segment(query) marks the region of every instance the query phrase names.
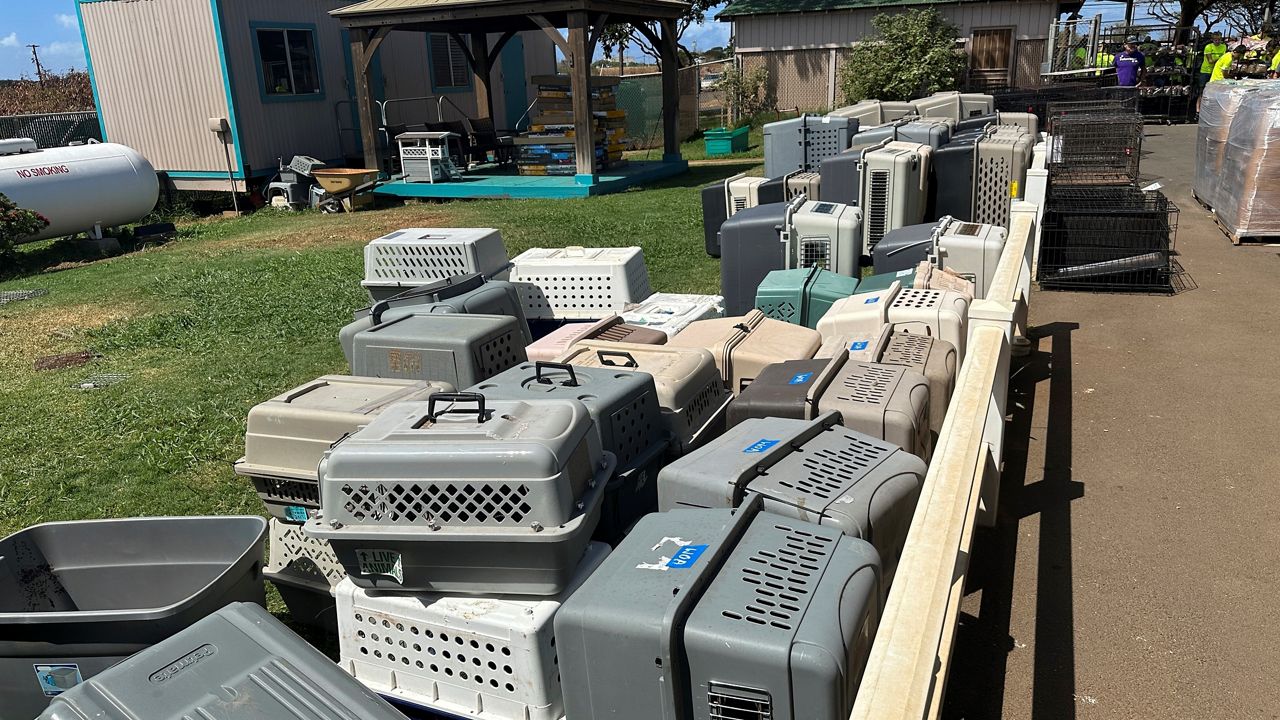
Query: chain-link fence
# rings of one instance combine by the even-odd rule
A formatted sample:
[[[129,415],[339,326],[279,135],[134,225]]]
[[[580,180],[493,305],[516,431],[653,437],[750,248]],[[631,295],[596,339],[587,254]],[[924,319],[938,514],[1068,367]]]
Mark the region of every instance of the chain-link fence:
[[[102,141],[97,112],[93,111],[5,116],[0,116],[0,138],[32,138],[40,148],[60,147],[73,143],[82,143],[90,139]]]
[[[633,149],[661,148],[663,143],[662,100],[662,85],[660,73],[635,74],[622,77],[617,90],[617,107],[626,112],[628,145]],[[687,139],[700,129],[704,66],[698,65],[681,68],[678,72],[679,104],[679,129],[681,140]]]

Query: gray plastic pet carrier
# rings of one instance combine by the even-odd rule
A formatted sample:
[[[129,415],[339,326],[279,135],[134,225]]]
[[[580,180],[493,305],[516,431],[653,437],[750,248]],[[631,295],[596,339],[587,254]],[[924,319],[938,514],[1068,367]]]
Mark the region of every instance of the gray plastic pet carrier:
[[[469,389],[492,400],[576,399],[586,405],[603,448],[616,457],[616,468],[607,488],[600,520],[594,538],[614,544],[639,517],[656,509],[655,477],[667,458],[671,437],[662,418],[653,376],[641,372],[620,372],[610,368],[592,368],[552,362],[523,363]]]
[[[976,143],[976,155],[974,191],[974,209],[971,217],[965,219],[1006,228],[1009,224],[1011,200],[1022,196],[1025,189],[1026,171],[1030,166],[1034,140],[1030,134],[1001,133],[988,131],[987,135]]]
[[[362,284],[375,302],[395,295],[408,288],[419,286],[461,274],[478,273],[488,278],[501,278],[509,271],[510,263],[499,231],[491,228],[410,228],[397,230],[370,242],[364,249],[365,277]]]
[[[840,413],[844,426],[894,444],[926,461],[931,458],[932,442],[930,427],[930,386],[925,376],[907,367],[849,360],[833,374],[818,398],[818,410],[822,412],[835,411]]]
[[[980,131],[972,131],[954,135],[949,142],[936,150],[932,155],[934,216],[950,216],[965,220],[972,220],[973,216],[975,163],[976,145],[985,135]]]
[[[356,334],[378,324],[411,314],[434,314],[447,313],[505,315],[517,318],[526,346],[533,340],[525,319],[519,294],[514,285],[505,281],[486,281],[481,274],[469,274],[447,278],[406,290],[354,313],[354,320],[339,331],[339,340],[348,363],[352,360],[353,341]]]
[[[758,500],[737,509],[681,510],[647,515],[583,585],[563,605],[553,620],[567,717],[636,720],[671,718],[787,720],[848,717],[879,618],[881,590],[879,563],[872,545],[831,529],[760,510]]]
[[[527,360],[521,322],[510,316],[455,314],[416,314],[396,318],[357,333],[354,338],[351,365],[352,375],[443,381],[460,388],[472,385]]]
[[[658,479],[659,509],[665,511],[683,507],[714,508],[736,507],[756,494],[763,498],[765,511],[834,528],[872,543],[881,557],[884,590],[888,589],[912,519],[927,467],[920,458],[884,441],[841,427],[838,413],[826,413],[812,420],[769,418],[747,420],[695,452],[673,462],[662,471]]]
[[[933,241],[939,222],[912,225],[887,232],[873,250],[873,266],[876,273],[884,274],[913,269],[921,262],[927,260],[933,247]]]
[[[721,273],[721,285],[726,315],[741,315],[753,308],[757,289],[769,272],[786,268],[787,247],[781,240],[781,233],[785,228],[788,212],[788,204],[776,203],[746,209],[736,214],[724,223],[720,231]]]
[[[562,360],[576,367],[596,368],[619,372],[633,372],[647,374],[653,378],[664,422],[671,436],[675,455],[691,451],[724,430],[724,410],[732,397],[724,385],[713,355],[707,349],[593,341],[583,341],[574,345]]]
[[[602,451],[587,408],[579,400],[490,400],[477,393],[436,394],[428,402],[400,403],[386,410],[368,426],[332,448],[319,467],[322,501],[321,514],[303,527],[308,534],[329,541],[352,581],[363,587],[406,591],[548,595],[559,593],[572,574],[599,519],[605,488],[615,466],[613,454]]]
[[[233,601],[265,603],[261,571],[267,521],[261,517],[215,517],[145,518],[47,523],[30,527],[0,541],[0,642],[0,715],[10,720],[39,716],[51,699],[108,669],[123,659],[178,632]],[[161,668],[164,662],[156,661],[149,673]]]
[[[762,369],[755,380],[737,395],[730,404],[726,414],[726,426],[731,428],[749,419],[769,417],[801,419],[810,419],[817,416],[818,395],[829,381],[829,376],[844,363],[847,353],[837,353],[831,357],[788,361],[771,364]]]
[[[823,159],[820,164],[821,183],[825,201],[856,206],[860,200],[860,177],[861,149],[853,148]]]
[[[447,383],[397,379],[325,375],[257,405],[249,411],[245,436],[245,455],[232,466],[235,472],[250,479],[270,515],[299,525],[319,510],[319,492],[316,469],[325,451],[346,435],[353,433],[388,406],[396,402],[426,399],[436,392],[452,392],[455,388]]]
[[[935,223],[910,226],[887,233],[873,252],[876,272],[885,273],[913,270],[922,262],[928,261],[937,268],[945,268],[973,282],[976,295],[982,298],[993,278],[1008,235],[1003,228],[992,225],[960,221],[950,217],[943,217]]]
[[[763,130],[766,177],[773,178],[795,171],[818,171],[822,159],[841,152],[849,147],[851,137],[858,132],[859,124],[857,119],[834,116],[804,116],[765,124]]]
[[[929,427],[935,434],[940,432],[954,387],[958,368],[956,349],[949,342],[922,334],[893,333],[889,338],[879,359],[882,364],[908,367],[923,375],[929,382]]]
[[[55,699],[39,720],[166,720],[251,718],[259,720],[400,720],[402,715],[256,604],[237,603],[226,606],[180,633],[137,654]]]

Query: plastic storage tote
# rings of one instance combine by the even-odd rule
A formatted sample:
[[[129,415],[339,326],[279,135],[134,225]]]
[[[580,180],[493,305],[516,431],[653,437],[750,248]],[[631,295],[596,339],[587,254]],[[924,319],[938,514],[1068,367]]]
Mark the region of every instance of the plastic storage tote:
[[[724,298],[717,295],[700,295],[655,293],[646,300],[627,309],[620,315],[626,323],[662,331],[669,337],[676,335],[691,323],[700,320],[724,316]]]
[[[624,322],[621,317],[614,315],[599,321],[571,323],[565,324],[531,344],[526,350],[529,361],[554,361],[562,355],[575,343],[581,340],[598,340],[612,342],[625,342],[645,344],[664,344],[667,340],[667,335],[659,330],[641,327]]]
[[[850,536],[869,541],[880,555],[883,572],[883,590],[888,590],[911,523],[927,467],[923,460],[889,443],[840,426],[839,414],[827,413],[812,420],[769,418],[747,420],[698,450],[671,463],[659,475],[660,510],[665,511],[683,507],[734,508],[755,494],[762,497],[764,510],[795,519],[833,527]]]
[[[0,713],[6,718],[32,718],[40,714],[54,696],[98,674],[132,654],[173,635],[226,604],[237,601],[265,602],[261,571],[267,521],[260,517],[181,517],[57,522],[32,526],[0,541],[0,618]]]
[[[517,318],[526,345],[533,340],[523,313],[523,305],[514,285],[504,281],[486,281],[480,274],[467,274],[431,282],[422,286],[410,289],[355,312],[353,321],[339,331],[339,340],[348,364],[351,360],[354,335],[378,324],[410,314],[441,313],[507,315]]]
[[[265,578],[276,587],[287,607],[294,622],[337,632],[337,622],[332,589],[347,576],[328,543],[305,534],[301,526],[282,522],[273,518],[270,522],[268,551],[269,561],[263,572]]]
[[[371,241],[364,249],[365,277],[362,284],[375,302],[388,298],[406,289],[467,273],[478,273],[487,278],[503,278],[510,265],[500,232],[491,228],[411,228],[398,230]]]
[[[711,157],[745,151],[748,147],[749,125],[733,129],[722,127],[705,130],[703,133],[706,156]]]
[[[886,440],[927,461],[931,458],[932,438],[930,430],[930,393],[928,380],[921,374],[907,367],[849,360],[830,376],[818,397],[818,410],[822,412],[839,411],[844,426],[870,436]]]
[[[889,338],[878,360],[883,364],[906,366],[925,376],[929,384],[929,402],[930,406],[929,427],[936,434],[940,431],[954,387],[958,367],[956,350],[951,344],[941,339],[918,334],[893,333]]]
[[[553,620],[567,717],[636,720],[682,717],[680,708],[691,708],[690,718],[845,718],[849,715],[879,618],[881,583],[876,551],[870,544],[832,529],[759,510],[758,500],[737,509],[676,510],[648,515],[562,606]]]
[[[461,388],[472,385],[527,360],[523,334],[518,319],[508,316],[443,314],[407,315],[357,333],[354,338],[351,366],[354,375],[442,381]]]
[[[513,259],[510,278],[520,291],[526,316],[531,319],[599,319],[622,312],[627,305],[645,300],[652,294],[642,251],[639,247],[607,248],[587,248],[573,246],[564,248],[531,248]]]
[[[755,307],[770,318],[815,329],[818,321],[836,300],[853,295],[858,289],[858,280],[816,267],[803,269],[771,271],[757,289]]]
[[[733,396],[725,389],[711,353],[705,349],[588,341],[576,343],[562,360],[574,366],[644,373],[653,377],[664,422],[673,440],[674,454],[685,453],[724,431],[724,411]]]
[[[619,372],[610,368],[591,368],[559,363],[536,362],[521,364],[467,390],[494,400],[576,399],[586,405],[603,449],[615,455],[616,467],[607,487],[595,538],[612,544],[622,537],[635,520],[658,507],[654,480],[669,454],[670,433],[663,421],[653,377],[644,372]]]
[[[428,402],[400,403],[386,410],[368,426],[332,448],[319,467],[322,498],[322,513],[303,527],[308,534],[328,542],[356,585],[395,591],[553,595],[564,590],[598,521],[606,486],[616,464],[612,454],[602,451],[587,408],[577,400],[490,401],[475,392],[433,396]]]
[[[453,715],[509,720],[559,720],[564,714],[552,620],[563,601],[598,567],[610,551],[604,543],[589,544],[572,580],[560,596],[545,598],[427,594],[394,594],[362,589],[347,580],[336,589],[340,615],[340,666],[367,687],[398,702]]]
[[[335,442],[365,425],[388,405],[401,401],[422,400],[437,392],[452,392],[455,388],[447,383],[396,379],[325,375],[253,407],[248,414],[245,439],[245,455],[232,466],[237,474],[249,477],[271,515],[300,525],[319,510],[319,493],[316,468],[322,456]]]
[[[762,312],[753,309],[744,316],[701,321],[692,324],[668,343],[673,346],[706,348],[712,352],[727,388],[735,395],[750,383],[766,365],[782,360],[811,358],[821,345],[822,339],[817,331],[768,318]]]
[[[182,632],[138,654],[55,699],[39,720],[166,720],[250,718],[262,720],[404,720],[402,715],[257,605],[238,603],[227,606]]]

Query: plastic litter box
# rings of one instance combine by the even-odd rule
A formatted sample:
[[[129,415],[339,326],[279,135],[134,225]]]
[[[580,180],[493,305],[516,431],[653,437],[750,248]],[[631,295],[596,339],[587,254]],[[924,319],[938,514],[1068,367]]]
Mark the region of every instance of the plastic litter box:
[[[42,713],[50,699],[103,671],[132,654],[177,633],[231,601],[265,602],[261,566],[268,521],[260,517],[181,517],[57,522],[33,526],[0,540],[0,650],[0,713],[6,718],[32,718]]]
[[[126,660],[84,684],[58,697],[39,720],[232,720],[403,720],[402,714],[350,676],[259,606],[238,602],[225,607],[182,632]]]

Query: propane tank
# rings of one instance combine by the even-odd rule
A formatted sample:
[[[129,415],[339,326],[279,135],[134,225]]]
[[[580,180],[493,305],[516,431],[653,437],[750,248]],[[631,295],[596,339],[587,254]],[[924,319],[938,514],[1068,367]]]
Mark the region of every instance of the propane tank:
[[[38,233],[17,241],[23,243],[93,231],[138,221],[150,213],[158,200],[159,184],[155,169],[140,153],[124,145],[109,143],[90,144],[28,151],[26,145],[14,154],[0,154],[0,191],[21,208],[38,212],[49,220],[50,225]]]

